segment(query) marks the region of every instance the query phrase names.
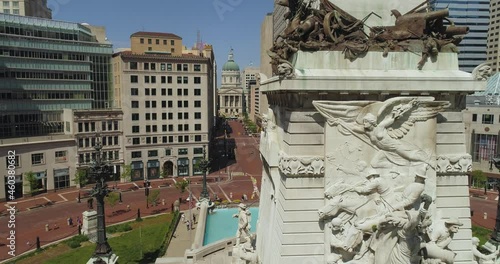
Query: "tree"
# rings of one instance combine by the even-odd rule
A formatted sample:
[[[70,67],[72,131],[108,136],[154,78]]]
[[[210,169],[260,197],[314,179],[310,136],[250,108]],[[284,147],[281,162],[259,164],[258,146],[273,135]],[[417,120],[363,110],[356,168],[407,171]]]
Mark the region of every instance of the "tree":
[[[119,199],[119,194],[115,192],[110,192],[105,198],[105,202],[112,208],[118,203]]]
[[[25,180],[26,182],[24,185],[30,188],[30,193],[31,195],[37,191],[38,184],[38,180],[35,175],[32,171],[27,171],[29,172],[24,173]]]
[[[181,181],[176,181],[174,185],[176,189],[180,190],[181,194],[182,193],[185,191],[189,184],[189,181],[185,179]]]
[[[163,179],[168,177],[167,170],[165,168],[161,168],[160,174],[160,178],[161,178]]]
[[[159,198],[160,194],[160,191],[158,190],[153,190],[153,192],[152,190],[147,198],[148,202],[148,203],[154,205],[152,206],[156,206],[158,203]]]
[[[127,165],[123,165],[123,171],[121,175],[121,179],[123,179],[125,181],[131,181],[132,169],[132,168],[131,164]]]
[[[77,169],[75,174],[75,178],[73,180],[75,184],[76,184],[81,188],[87,184],[89,179],[88,180],[88,175],[86,170],[82,169]]]
[[[484,187],[485,185],[487,180],[487,176],[480,170],[475,170],[471,172],[471,174],[473,182],[473,186],[480,188]]]

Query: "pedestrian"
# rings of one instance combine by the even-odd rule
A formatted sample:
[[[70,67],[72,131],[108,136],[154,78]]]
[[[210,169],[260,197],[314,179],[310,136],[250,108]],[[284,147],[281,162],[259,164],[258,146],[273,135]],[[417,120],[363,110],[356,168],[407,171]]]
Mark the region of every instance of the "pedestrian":
[[[127,207],[127,211],[128,211],[132,210],[130,209],[130,205],[128,203]]]
[[[231,201],[233,197],[233,193],[231,192],[230,192],[230,197]]]
[[[67,221],[68,226],[72,226],[73,225],[73,221],[71,217],[69,217],[68,216]]]
[[[186,220],[185,219],[185,215],[183,214],[181,215],[181,219],[185,224]]]
[[[45,226],[45,230],[47,233],[50,229],[49,228],[49,224],[46,224]]]
[[[79,216],[77,216],[77,221],[76,219],[77,222],[77,224],[80,228],[82,224],[82,222]]]
[[[187,229],[189,232],[190,228],[190,222],[188,221],[185,222],[186,224]]]
[[[194,213],[193,216],[193,223],[196,223],[196,217]]]
[[[162,199],[162,204],[164,207],[165,203],[165,199]]]

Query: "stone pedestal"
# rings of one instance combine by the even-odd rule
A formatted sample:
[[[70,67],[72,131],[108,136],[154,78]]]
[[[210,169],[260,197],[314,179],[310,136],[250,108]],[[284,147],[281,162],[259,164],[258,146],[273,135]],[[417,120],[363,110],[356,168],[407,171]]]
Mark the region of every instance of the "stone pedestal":
[[[461,111],[465,106],[465,95],[485,88],[485,83],[474,80],[471,74],[458,70],[457,54],[440,53],[435,61],[428,61],[420,71],[416,68],[421,56],[408,52],[390,53],[384,58],[381,52],[369,52],[364,56],[353,61],[346,60],[341,51],[299,52],[291,59],[295,77],[282,79],[275,77],[261,81],[261,91],[267,96],[270,108],[264,122],[266,127],[261,136],[260,150],[264,164],[260,201],[256,251],[262,264],[329,263],[338,253],[332,243],[334,233],[361,234],[362,240],[388,224],[400,229],[398,234],[412,236],[420,210],[425,207],[433,229],[437,230],[456,220],[461,226],[446,249],[445,253],[456,253],[454,263],[472,263],[471,227],[467,175],[471,168],[471,156],[466,154],[464,132]],[[388,127],[383,133],[393,133],[390,140],[371,133],[366,122],[368,113],[374,114],[373,126],[386,126],[382,121],[394,114],[411,115],[419,118],[402,117],[396,121],[398,128]],[[391,194],[385,193],[389,189],[375,190],[372,194],[361,195],[359,187],[368,185],[365,180],[373,171],[389,183]],[[372,223],[358,220],[366,220],[357,209],[369,204],[366,209],[376,211],[370,216],[383,216]],[[365,201],[352,208],[356,213],[349,212],[345,201],[351,201],[356,195]],[[342,252],[345,261],[353,258],[362,245],[352,242],[351,246],[358,246],[351,252]],[[404,224],[398,227],[394,222],[386,223],[386,217],[389,213]],[[432,199],[428,204],[421,203],[420,193]],[[399,209],[390,207],[410,202],[411,206]],[[334,229],[336,220],[342,223],[341,232]],[[392,254],[391,249],[377,249],[378,253]],[[418,178],[425,180],[425,186],[422,190]],[[407,127],[406,131],[400,132],[399,127]],[[391,145],[382,139],[397,143]],[[346,193],[353,196],[342,199]],[[362,263],[375,263],[374,259]],[[422,117],[422,111],[429,113]]]
[[[86,211],[82,213],[83,219],[82,228],[81,230],[82,234],[88,236],[91,241],[95,242],[95,238],[97,230],[97,212],[95,211]]]

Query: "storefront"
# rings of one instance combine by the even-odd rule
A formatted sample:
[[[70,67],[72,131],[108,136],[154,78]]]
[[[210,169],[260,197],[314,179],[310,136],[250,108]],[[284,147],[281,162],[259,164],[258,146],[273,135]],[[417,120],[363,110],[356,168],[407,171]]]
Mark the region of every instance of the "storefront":
[[[192,167],[193,175],[201,175],[203,174],[203,170],[200,165],[203,160],[203,158],[201,157],[197,157],[193,158],[193,165]]]
[[[147,163],[148,174],[147,177],[149,180],[156,179],[160,178],[160,174],[159,170],[160,166],[160,162],[157,160],[149,160]]]
[[[178,176],[189,176],[189,159],[187,158],[179,158],[177,162],[178,174]]]
[[[135,181],[144,180],[144,166],[142,161],[135,161],[131,163],[131,181]]]
[[[54,172],[54,187],[57,191],[57,189],[62,189],[70,187],[70,177],[69,168],[64,168],[66,169],[55,169]]]
[[[16,175],[15,174],[14,179],[9,180],[8,176],[5,176],[5,188],[6,200],[8,201],[16,199],[23,197],[23,184],[22,175]],[[15,187],[10,187],[11,185]]]
[[[34,173],[36,180],[35,188],[33,189],[36,189],[40,191],[46,191],[47,189],[47,172],[45,171],[41,171],[43,172],[34,172]]]

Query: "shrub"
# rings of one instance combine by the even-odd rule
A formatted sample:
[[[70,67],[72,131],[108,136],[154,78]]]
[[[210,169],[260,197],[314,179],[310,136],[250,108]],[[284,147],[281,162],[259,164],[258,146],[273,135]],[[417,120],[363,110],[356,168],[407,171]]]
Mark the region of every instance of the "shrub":
[[[75,236],[70,239],[65,241],[66,244],[71,248],[77,248],[81,246],[81,243],[85,242],[89,240],[87,236],[83,235],[78,235],[76,236]]]
[[[132,230],[132,228],[129,223],[125,223],[125,224],[116,225],[107,227],[106,231],[111,234],[115,233],[126,232]]]
[[[228,200],[224,200],[223,199],[222,204],[225,205],[229,204],[229,201]]]
[[[242,201],[238,199],[234,199],[232,202],[236,204],[238,204]]]

